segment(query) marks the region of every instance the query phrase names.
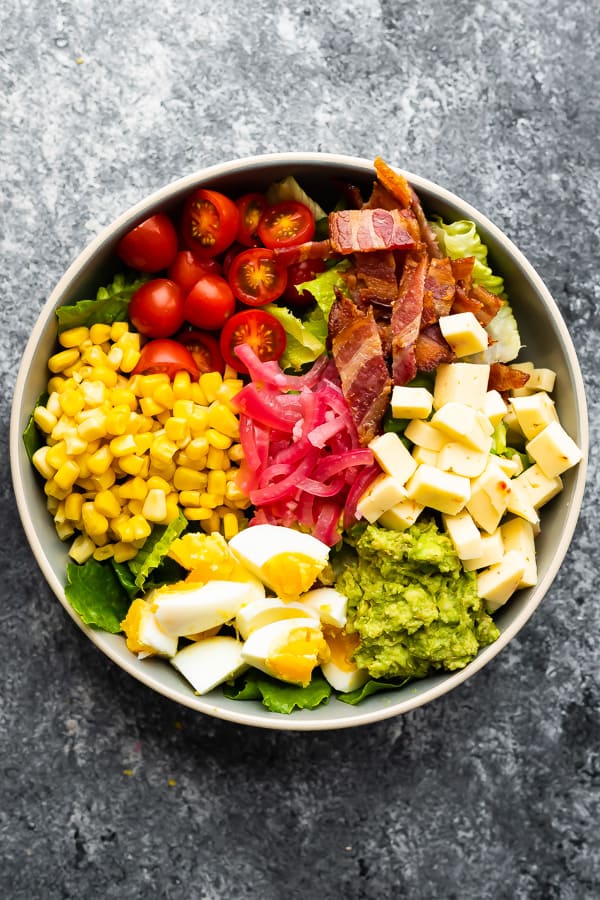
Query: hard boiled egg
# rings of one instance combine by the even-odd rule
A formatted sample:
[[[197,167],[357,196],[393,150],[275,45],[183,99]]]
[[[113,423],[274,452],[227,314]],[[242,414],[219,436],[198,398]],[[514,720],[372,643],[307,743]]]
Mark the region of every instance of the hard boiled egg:
[[[264,598],[264,587],[259,583],[226,581],[214,580],[200,586],[193,582],[180,582],[155,590],[149,598],[160,628],[167,634],[173,636],[184,636],[202,632],[232,620],[243,604],[260,598],[261,589]]]
[[[334,689],[343,692],[348,692],[361,687],[369,678],[368,670],[358,668],[351,658],[359,643],[359,634],[348,634],[342,629],[330,627],[324,628],[324,634],[330,653],[329,659],[321,663],[321,669],[325,678]]]
[[[302,595],[301,600],[302,604],[306,605],[315,611],[323,624],[332,625],[341,628],[345,625],[347,616],[347,597],[334,589],[324,587],[309,591]]]
[[[172,657],[177,651],[178,637],[166,634],[159,625],[150,604],[143,599],[136,599],[131,603],[126,617],[121,624],[121,628],[125,633],[127,646],[130,651],[137,654],[140,659],[153,655]]]
[[[320,624],[316,619],[307,617],[279,620],[264,626],[251,633],[243,645],[242,656],[247,663],[274,677],[285,681],[304,686],[309,685],[314,668],[329,656],[329,651],[322,632]]]
[[[240,532],[230,540],[229,546],[241,563],[283,600],[295,600],[311,587],[328,562],[329,547],[311,535],[287,527],[266,524],[252,526]]]
[[[242,643],[231,636],[211,636],[187,646],[177,653],[171,660],[172,665],[187,679],[198,694],[205,694],[221,683],[239,674],[248,667],[241,655]]]
[[[241,637],[245,640],[255,630],[278,620],[293,618],[309,618],[319,620],[318,612],[306,605],[292,601],[286,602],[278,598],[266,598],[257,600],[243,606],[236,615],[236,626]]]

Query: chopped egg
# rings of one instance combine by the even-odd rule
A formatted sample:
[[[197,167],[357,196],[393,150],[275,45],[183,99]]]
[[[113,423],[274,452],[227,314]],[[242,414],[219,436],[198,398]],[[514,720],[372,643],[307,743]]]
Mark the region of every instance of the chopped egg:
[[[307,617],[280,620],[264,626],[252,633],[243,645],[242,656],[245,662],[278,679],[306,687],[310,682],[314,668],[329,658],[329,650],[318,621]]]
[[[310,607],[319,617],[323,624],[334,626],[341,628],[346,624],[348,598],[335,589],[324,587],[311,590],[301,597],[302,604]]]
[[[348,692],[361,687],[369,678],[368,670],[358,668],[352,659],[352,655],[357,647],[360,639],[357,633],[347,634],[344,629],[329,627],[324,628],[324,634],[330,653],[329,659],[321,663],[321,669],[325,678],[334,689],[343,692]]]
[[[185,636],[203,632],[233,620],[243,604],[257,598],[255,586],[250,583],[216,580],[200,586],[192,582],[180,582],[155,590],[149,597],[158,623],[164,632],[172,636]]]
[[[246,669],[247,665],[242,656],[242,643],[233,637],[227,636],[212,636],[188,645],[176,654],[171,660],[172,665],[187,679],[198,694],[205,694],[218,685],[238,675]]]
[[[306,617],[318,620],[318,612],[306,604],[292,601],[286,602],[278,598],[265,598],[256,600],[243,606],[236,615],[236,627],[241,637],[245,640],[254,631],[270,623],[284,619]]]
[[[266,524],[252,526],[240,532],[230,540],[229,546],[240,562],[283,600],[295,600],[311,587],[328,562],[329,547],[311,535],[286,527]]]
[[[153,655],[172,657],[177,651],[177,637],[166,634],[157,622],[155,614],[148,602],[141,598],[133,601],[130,606],[127,614],[120,626],[125,633],[127,648],[132,652],[137,654],[140,659]]]

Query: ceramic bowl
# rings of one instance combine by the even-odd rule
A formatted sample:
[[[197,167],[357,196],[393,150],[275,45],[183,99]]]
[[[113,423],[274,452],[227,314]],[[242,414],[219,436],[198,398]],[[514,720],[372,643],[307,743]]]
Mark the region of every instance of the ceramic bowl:
[[[234,196],[249,190],[258,190],[291,173],[325,206],[337,196],[336,181],[343,179],[367,188],[375,176],[371,161],[358,158],[321,153],[286,153],[246,158],[209,167],[167,185],[132,207],[95,238],[66,271],[44,306],[26,346],[16,382],[11,421],[11,459],[13,483],[22,523],[33,553],[49,585],[71,618],[103,653],[146,686],[199,712],[249,726],[295,730],[333,729],[358,726],[402,714],[451,691],[490,662],[515,637],[545,596],[563,561],[576,525],[584,491],[585,461],[564,475],[564,491],[542,510],[542,531],[537,540],[538,585],[519,592],[495,615],[501,637],[461,671],[435,675],[371,697],[355,708],[332,698],[328,704],[311,711],[297,711],[288,716],[269,712],[259,702],[226,700],[219,688],[200,698],[167,662],[156,659],[139,660],[126,649],[124,638],[86,627],[65,599],[64,586],[68,547],[57,538],[38,477],[28,461],[21,436],[31,411],[47,382],[46,362],[56,342],[55,308],[93,294],[98,286],[109,281],[116,269],[115,244],[132,226],[157,211],[175,211],[192,189],[201,186],[216,188]],[[491,268],[503,275],[525,347],[522,356],[557,371],[555,398],[564,427],[587,455],[588,433],[584,387],[574,347],[556,304],[538,274],[512,242],[482,214],[454,194],[424,178],[404,172],[420,196],[425,211],[452,220],[467,218],[475,221],[483,241],[488,245]],[[49,602],[43,595],[38,602]]]

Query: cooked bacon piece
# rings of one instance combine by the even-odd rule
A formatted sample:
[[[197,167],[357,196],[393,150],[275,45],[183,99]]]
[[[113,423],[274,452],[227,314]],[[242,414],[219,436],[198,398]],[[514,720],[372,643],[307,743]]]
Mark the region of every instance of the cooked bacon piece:
[[[452,271],[455,281],[461,285],[468,294],[471,291],[473,270],[475,261],[475,257],[471,256],[451,260]]]
[[[273,251],[275,257],[286,266],[308,260],[321,259],[328,259],[337,255],[331,245],[331,241],[327,240],[307,242],[290,247],[275,248]]]
[[[529,379],[529,374],[520,369],[511,367],[501,363],[493,363],[490,367],[488,386],[488,390],[496,390],[502,393],[515,389],[522,388]]]
[[[370,252],[379,250],[410,249],[414,248],[415,242],[407,228],[407,213],[401,210],[362,209],[358,210],[344,210],[329,214],[329,230],[331,246],[334,251],[346,255],[355,252]]]
[[[456,286],[450,259],[446,257],[441,259],[431,259],[425,281],[423,308],[421,319],[421,328],[438,321],[440,317],[448,315],[453,304]]]
[[[376,157],[374,164],[378,179],[385,189],[396,198],[402,208],[407,208],[411,206],[412,200],[412,191],[410,186],[406,179],[399,173],[393,170],[389,165],[385,163],[381,157]]]
[[[341,191],[346,199],[348,208],[360,209],[364,203],[362,194],[358,186],[345,182],[341,182],[339,185]]]
[[[358,253],[355,257],[355,276],[354,299],[358,307],[362,309],[372,305],[391,312],[391,306],[398,294],[398,284],[396,272],[396,261],[394,255],[391,251],[376,251],[372,253]]]
[[[342,390],[357,430],[360,443],[366,446],[379,431],[382,418],[386,410],[391,389],[391,381],[383,353],[379,333],[371,310],[365,313],[357,309],[353,302],[336,290],[336,297],[329,318],[329,330],[332,342],[333,357],[341,379]]]
[[[411,202],[411,208],[417,220],[421,235],[423,241],[427,247],[429,254],[432,258],[442,258],[443,254],[440,248],[436,237],[427,220],[416,192],[411,188],[412,197]]]
[[[466,290],[462,286],[458,285],[456,287],[454,300],[450,313],[455,314],[467,312],[472,312],[480,322],[480,315],[485,316],[482,304],[471,295],[467,294]]]
[[[415,355],[417,370],[421,372],[434,372],[440,364],[452,362],[455,358],[453,351],[445,340],[438,323],[428,326],[420,332],[415,344]]]
[[[481,304],[481,310],[478,319],[483,326],[487,325],[495,316],[503,304],[503,300],[499,297],[491,292],[481,285],[475,285],[470,292],[471,297]]]
[[[374,181],[371,194],[368,200],[363,204],[361,208],[372,209],[376,208],[389,210],[398,209],[398,200],[377,181]]]
[[[423,304],[425,278],[428,266],[428,257],[424,254],[407,256],[398,291],[398,297],[393,306],[391,323],[392,335],[392,359],[393,379],[394,385],[404,385],[415,377],[417,370],[415,355],[415,343],[419,334]]]

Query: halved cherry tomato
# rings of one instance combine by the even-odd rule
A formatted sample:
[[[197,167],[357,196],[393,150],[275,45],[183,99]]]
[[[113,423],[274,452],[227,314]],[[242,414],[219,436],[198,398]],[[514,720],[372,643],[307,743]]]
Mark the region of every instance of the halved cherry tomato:
[[[233,201],[220,192],[203,189],[197,189],[187,200],[184,207],[182,221],[183,236],[188,248],[201,258],[216,256],[228,248],[235,238],[239,223],[239,212]]]
[[[316,302],[314,296],[305,290],[299,292],[296,285],[312,280],[326,269],[324,261],[318,259],[316,260],[306,260],[299,263],[290,265],[287,269],[288,275],[288,280],[286,288],[281,300],[292,307],[299,308],[303,308]]]
[[[285,289],[287,281],[287,272],[285,266],[276,260],[272,250],[265,248],[254,248],[240,252],[231,263],[228,274],[228,280],[234,294],[243,303],[250,306],[262,306],[280,297]]]
[[[199,328],[210,330],[221,328],[235,310],[235,298],[229,285],[225,279],[217,275],[206,275],[198,280],[185,299],[184,304],[184,319]]]
[[[142,349],[139,361],[134,369],[132,374],[166,373],[171,381],[179,371],[187,371],[195,381],[199,378],[199,370],[193,357],[189,350],[176,340],[166,338],[149,341]]]
[[[284,352],[286,344],[286,336],[284,328],[276,318],[264,310],[252,309],[237,313],[228,320],[223,328],[220,338],[220,350],[227,364],[240,373],[247,373],[246,367],[237,357],[235,353],[235,345],[242,343],[248,343],[262,361],[278,360]]]
[[[178,284],[185,296],[200,278],[208,274],[217,275],[221,275],[221,267],[215,259],[209,258],[201,260],[196,258],[191,251],[183,250],[178,252],[175,258],[168,269],[168,277],[173,281]]]
[[[231,246],[225,254],[222,261],[222,272],[224,277],[227,278],[231,267],[231,264],[237,255],[245,250],[244,246],[236,242]]]
[[[315,232],[315,222],[312,213],[304,204],[290,200],[275,205],[266,209],[261,217],[258,227],[258,235],[265,246],[272,249],[292,246],[312,240]]]
[[[128,308],[128,315],[136,330],[147,337],[156,338],[168,337],[180,329],[184,321],[184,301],[181,290],[175,282],[164,278],[150,280],[137,289],[130,300]]]
[[[217,371],[222,374],[226,366],[220,351],[218,339],[212,335],[202,331],[194,330],[181,332],[176,336],[176,340],[180,341],[187,349],[191,354],[201,374],[207,372]]]
[[[267,206],[267,202],[265,196],[257,192],[246,194],[239,198],[235,202],[240,214],[240,220],[237,235],[237,241],[241,244],[247,247],[256,246],[259,242],[257,234],[257,230],[260,219]]]
[[[175,227],[167,215],[159,213],[143,221],[124,236],[117,245],[116,253],[125,264],[139,271],[147,273],[154,273],[167,268],[173,260],[177,252],[178,242]]]

